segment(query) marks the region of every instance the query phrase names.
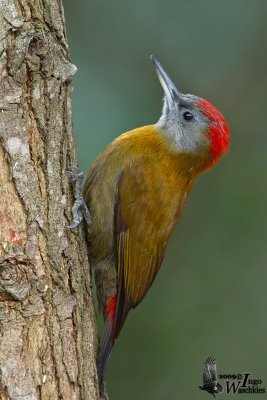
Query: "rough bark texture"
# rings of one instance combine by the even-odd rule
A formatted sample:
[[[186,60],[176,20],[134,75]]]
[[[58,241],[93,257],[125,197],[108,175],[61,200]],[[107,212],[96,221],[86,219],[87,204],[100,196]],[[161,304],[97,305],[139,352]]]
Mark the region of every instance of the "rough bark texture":
[[[71,233],[67,226],[71,220],[71,206],[73,199],[66,170],[68,165],[75,165],[75,143],[72,135],[71,104],[72,84],[67,78],[77,70],[70,61],[65,32],[63,10],[60,0],[0,0],[0,183],[0,385],[0,400],[41,400],[72,399],[93,400],[98,398],[95,359],[95,345],[96,337],[91,293],[90,278],[85,239],[82,226]]]

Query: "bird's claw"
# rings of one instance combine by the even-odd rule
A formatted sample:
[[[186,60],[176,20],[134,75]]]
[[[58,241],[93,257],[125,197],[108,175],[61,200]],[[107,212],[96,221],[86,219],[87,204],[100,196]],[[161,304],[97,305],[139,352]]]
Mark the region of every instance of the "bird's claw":
[[[79,191],[81,191],[81,185],[83,177],[83,173],[78,167],[74,166],[69,166],[67,169],[68,174],[70,178],[70,182],[73,187],[77,187],[78,184],[79,188],[78,186]]]
[[[90,224],[92,219],[90,212],[88,209],[81,193],[82,193],[81,186],[82,186],[83,172],[79,168],[74,166],[71,166],[67,169],[71,184],[74,189],[74,194],[75,200],[72,209],[73,217],[73,221],[68,227],[72,229],[78,226],[81,222],[83,218],[86,220],[87,224]]]

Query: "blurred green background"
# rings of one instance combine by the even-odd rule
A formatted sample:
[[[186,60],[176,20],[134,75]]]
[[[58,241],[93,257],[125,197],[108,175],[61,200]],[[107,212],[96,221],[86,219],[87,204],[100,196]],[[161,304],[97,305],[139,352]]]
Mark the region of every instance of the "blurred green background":
[[[201,384],[203,363],[208,355],[217,357],[219,373],[251,372],[254,378],[263,380],[263,386],[267,389],[266,349],[267,319],[266,307],[267,259],[266,240],[267,227],[266,208],[267,185],[266,162],[267,138],[266,110],[267,68],[266,33],[267,5],[266,0],[183,1],[174,0],[118,1],[108,2],[100,0],[64,0],[68,37],[73,63],[79,68],[74,80],[73,108],[74,130],[77,137],[78,156],[81,169],[85,171],[101,150],[114,138],[124,131],[158,121],[162,105],[162,90],[149,59],[151,53],[157,57],[182,92],[195,94],[213,101],[227,118],[232,132],[230,153],[211,171],[200,176],[192,192],[184,215],[170,242],[163,266],[152,288],[140,306],[130,314],[112,355],[107,377],[110,400],[163,399],[209,399],[209,394],[198,390],[197,386]],[[221,394],[220,399],[226,398],[227,394]]]

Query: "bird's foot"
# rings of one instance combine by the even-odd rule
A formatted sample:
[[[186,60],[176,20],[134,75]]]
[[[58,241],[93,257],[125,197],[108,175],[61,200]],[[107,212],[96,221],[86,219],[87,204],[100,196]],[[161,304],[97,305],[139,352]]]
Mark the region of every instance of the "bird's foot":
[[[75,200],[72,208],[73,218],[73,222],[68,227],[72,229],[78,226],[81,222],[83,218],[84,218],[88,225],[91,224],[92,218],[90,212],[87,207],[82,194],[82,188],[81,190],[83,176],[83,172],[79,168],[74,166],[70,166],[67,170],[70,178],[70,182],[74,190],[74,194]]]

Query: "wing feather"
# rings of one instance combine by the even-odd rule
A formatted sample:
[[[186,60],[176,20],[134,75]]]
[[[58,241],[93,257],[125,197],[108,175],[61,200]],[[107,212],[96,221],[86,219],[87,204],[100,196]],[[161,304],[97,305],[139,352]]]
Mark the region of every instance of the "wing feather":
[[[216,365],[216,361],[214,358],[210,357],[209,356],[205,362],[205,364],[203,372],[203,383],[206,384],[212,383],[216,383],[217,379]]]
[[[167,242],[183,210],[187,196],[184,192],[180,191],[174,178],[170,179],[156,166],[139,160],[139,162],[124,170],[118,184],[118,193],[117,204],[115,208],[115,232],[117,239],[118,291],[115,336],[117,337],[127,315],[130,309],[138,305],[152,284],[160,267],[165,253]]]

